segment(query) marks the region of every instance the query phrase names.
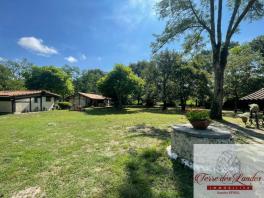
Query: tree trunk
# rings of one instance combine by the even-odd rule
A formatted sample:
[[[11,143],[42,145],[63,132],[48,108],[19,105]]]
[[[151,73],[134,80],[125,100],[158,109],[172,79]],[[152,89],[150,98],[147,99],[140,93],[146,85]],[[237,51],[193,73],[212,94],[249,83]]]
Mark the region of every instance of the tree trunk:
[[[123,96],[119,95],[117,97],[117,105],[116,105],[118,109],[122,109],[123,105],[122,104],[122,97]]]
[[[185,112],[186,108],[186,100],[182,99],[181,100],[181,111],[184,112]]]
[[[223,95],[223,91],[224,73],[224,69],[219,66],[216,66],[214,72],[214,91],[212,104],[211,109],[211,118],[214,119],[221,120],[222,118],[222,113]]]
[[[239,98],[237,93],[236,91],[235,97],[236,95],[235,100],[235,102],[234,113],[237,114],[238,108]]]
[[[222,113],[223,99],[223,95],[224,89],[223,91],[224,77],[224,72],[227,62],[228,52],[228,48],[226,47],[225,46],[222,50],[218,49],[213,52],[214,74],[214,90],[213,99],[212,103],[210,116],[212,119],[221,120],[222,120]]]
[[[167,108],[167,101],[165,100],[164,99],[163,104],[162,110],[166,110]]]

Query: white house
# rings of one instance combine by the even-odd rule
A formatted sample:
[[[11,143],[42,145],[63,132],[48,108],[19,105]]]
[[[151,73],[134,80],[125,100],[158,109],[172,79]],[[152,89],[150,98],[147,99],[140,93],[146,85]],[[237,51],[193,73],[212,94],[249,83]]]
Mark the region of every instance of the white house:
[[[73,104],[72,109],[75,110],[80,110],[86,107],[93,106],[101,106],[101,107],[105,106],[109,106],[110,102],[110,99],[101,95],[90,93],[85,93],[79,92],[74,95],[69,97],[68,100]]]
[[[0,91],[0,113],[23,113],[27,112],[46,111],[51,110],[54,106],[55,102],[61,97],[59,95],[43,90],[38,90],[32,91],[26,90],[28,91]]]

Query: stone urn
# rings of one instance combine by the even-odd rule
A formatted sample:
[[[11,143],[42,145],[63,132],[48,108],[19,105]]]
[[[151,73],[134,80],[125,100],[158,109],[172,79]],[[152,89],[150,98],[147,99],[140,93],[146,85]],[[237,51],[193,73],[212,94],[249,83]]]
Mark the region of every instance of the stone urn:
[[[201,130],[203,130],[208,129],[206,128],[210,125],[211,121],[209,120],[194,120],[190,121],[190,122],[193,127],[193,128]]]
[[[206,110],[194,110],[187,112],[186,115],[187,118],[193,127],[194,129],[205,130],[210,125],[211,121],[209,117],[209,112]]]

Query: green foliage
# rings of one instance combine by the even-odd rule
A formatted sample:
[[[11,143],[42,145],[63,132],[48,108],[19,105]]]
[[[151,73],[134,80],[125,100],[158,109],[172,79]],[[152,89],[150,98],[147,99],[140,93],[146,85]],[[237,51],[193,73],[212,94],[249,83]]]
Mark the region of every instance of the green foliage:
[[[190,121],[195,121],[206,120],[210,120],[209,113],[207,110],[190,110],[192,111],[188,111],[186,114],[187,119]]]
[[[212,67],[214,71],[214,91],[211,112],[211,117],[217,119],[222,119],[223,86],[224,76],[223,75],[227,62],[229,48],[233,35],[238,32],[240,23],[246,20],[253,21],[262,18],[264,15],[264,3],[262,0],[242,1],[228,1],[227,5],[224,1],[206,1],[202,0],[198,1],[192,0],[179,0],[175,1],[167,0],[162,0],[157,3],[157,12],[161,19],[166,20],[166,25],[162,34],[160,35],[156,35],[156,41],[152,45],[153,52],[155,53],[165,45],[186,34],[194,42],[190,42],[193,47],[195,42],[201,42],[201,36],[205,33],[209,38],[213,55]],[[225,23],[227,27],[224,27],[223,18],[223,10],[225,10],[225,4],[229,10],[230,9],[228,20],[224,19],[229,23]],[[222,38],[224,34],[226,38]],[[188,49],[188,44],[186,48]]]
[[[150,86],[147,86],[151,83],[149,80],[147,84],[145,80],[149,74],[147,71],[151,65],[151,63],[147,61],[138,61],[137,63],[133,63],[129,65],[129,66],[136,75],[141,78],[144,79],[145,83],[143,87],[143,82],[140,87],[139,85],[138,87],[133,94],[132,98],[137,101],[138,106],[141,102],[148,100],[145,98],[151,95],[149,95],[151,91],[148,89],[146,89]]]
[[[58,102],[58,104],[59,108],[63,110],[68,109],[70,109],[72,107],[72,103],[65,101],[61,102]]]
[[[75,92],[96,93],[100,93],[97,86],[97,81],[102,78],[105,74],[104,72],[99,69],[91,69],[93,70],[89,70],[82,72],[82,74],[74,81],[75,87]]]
[[[61,95],[64,97],[71,95],[74,91],[74,87],[72,81],[72,80],[68,74],[66,73],[60,68],[54,66],[50,66],[40,67],[36,66],[32,67],[31,71],[26,74],[26,79],[25,83],[27,88],[30,89],[37,90],[42,89],[50,91]]]
[[[145,82],[144,88],[143,92],[144,92],[142,97],[144,102],[147,107],[153,107],[158,99],[158,92],[157,83],[156,79],[158,74],[157,73],[157,69],[156,69],[154,61],[152,61],[148,63],[148,64],[145,68],[142,73],[143,78]]]
[[[76,66],[64,65],[62,68],[62,70],[66,73],[71,77],[73,81],[77,79],[80,75],[80,68]]]
[[[3,62],[4,65],[8,68],[9,68],[13,76],[18,80],[24,81],[25,75],[28,71],[30,71],[33,65],[32,63],[28,62],[28,60],[27,59],[23,59],[18,61],[7,60]]]
[[[12,75],[10,70],[3,65],[0,64],[0,90],[6,90],[10,89],[10,83]]]
[[[24,76],[27,71],[29,71],[32,66],[33,65],[30,63],[25,59],[18,61],[4,60],[6,59],[0,61],[0,90],[23,90],[25,89],[24,80]]]
[[[260,35],[262,36],[259,36],[252,40],[249,44],[253,51],[258,52],[262,55],[263,58],[264,56],[264,35]]]
[[[172,100],[175,96],[175,81],[172,80],[175,79],[176,81],[175,71],[180,67],[182,63],[182,59],[181,55],[180,55],[175,52],[171,52],[167,50],[165,50],[157,54],[153,57],[153,61],[155,66],[154,69],[153,67],[155,76],[154,75],[155,84],[157,89],[160,94],[158,95],[160,100],[163,102],[163,109],[165,110],[167,107],[167,103]]]
[[[105,76],[101,78],[98,82],[98,87],[101,93],[113,99],[114,100],[117,107],[122,108],[122,106],[124,102],[127,98],[129,94],[131,94],[136,91],[139,87],[143,86],[144,81],[140,78],[135,75],[132,71],[131,68],[125,66],[121,64],[117,64],[113,70]]]
[[[224,87],[225,95],[226,99],[233,99],[237,102],[242,97],[262,88],[264,85],[263,69],[264,69],[262,64],[264,59],[258,51],[253,51],[249,44],[245,44],[243,45],[235,47],[230,50],[230,55],[229,55],[227,67],[225,71],[225,78]]]
[[[143,77],[144,73],[144,70],[149,67],[149,64],[151,64],[147,61],[138,61],[137,63],[133,63],[129,65],[129,66],[135,74],[139,77]]]

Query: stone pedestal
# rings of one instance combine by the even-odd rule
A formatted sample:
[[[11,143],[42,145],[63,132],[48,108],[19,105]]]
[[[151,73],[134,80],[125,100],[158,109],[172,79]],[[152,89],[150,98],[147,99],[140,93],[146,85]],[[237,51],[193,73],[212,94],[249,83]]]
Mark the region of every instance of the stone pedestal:
[[[196,144],[232,144],[233,140],[230,132],[225,129],[220,128],[218,127],[210,126],[205,130],[200,130],[194,129],[190,124],[187,124],[183,125],[173,125],[172,128],[173,130],[171,134],[172,138],[171,151],[172,155],[176,156],[184,161],[186,161],[192,164],[193,160],[193,145]]]

